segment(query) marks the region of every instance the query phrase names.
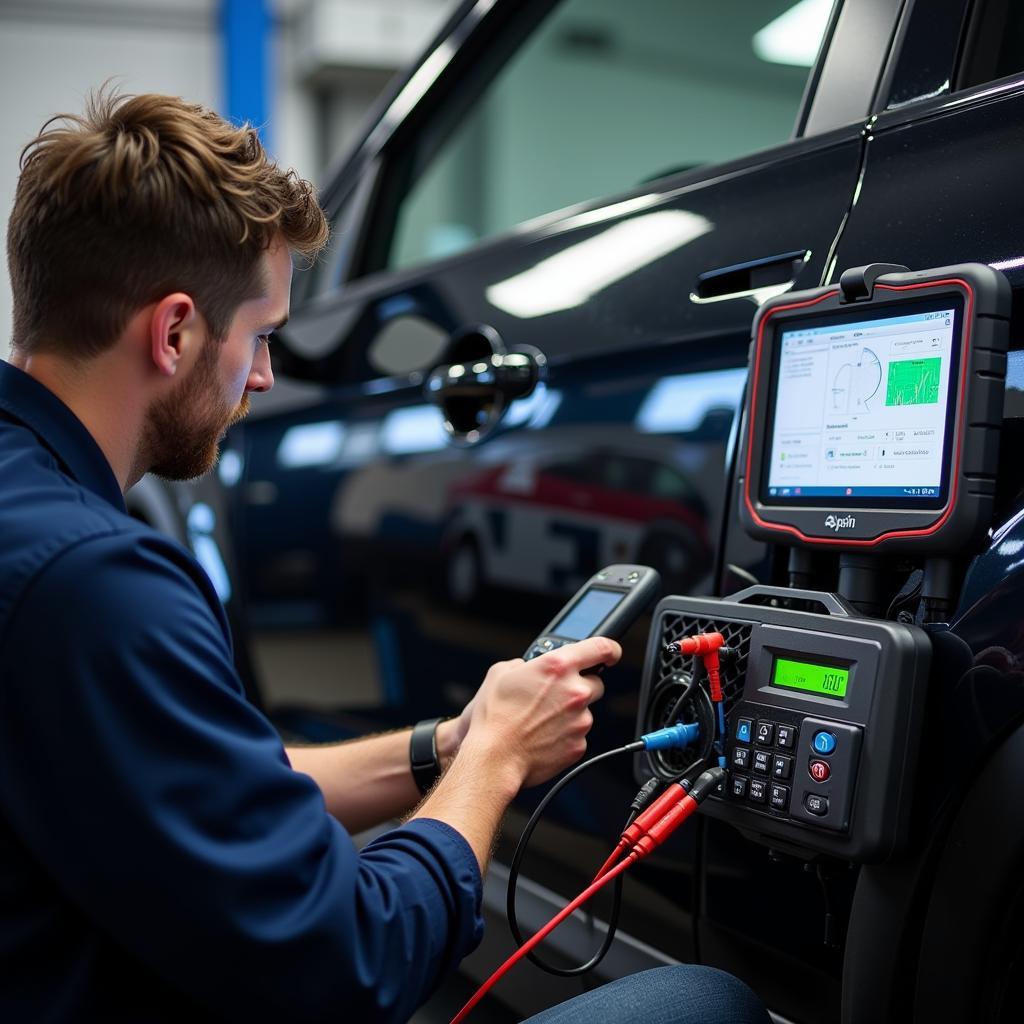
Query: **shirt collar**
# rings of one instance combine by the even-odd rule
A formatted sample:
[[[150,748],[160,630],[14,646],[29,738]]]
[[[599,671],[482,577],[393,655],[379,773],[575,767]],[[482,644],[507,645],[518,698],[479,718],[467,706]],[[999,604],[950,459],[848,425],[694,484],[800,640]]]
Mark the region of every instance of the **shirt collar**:
[[[73,412],[52,392],[28,374],[0,359],[0,409],[32,430],[57,459],[72,478],[120,510],[125,511],[124,498],[111,466],[93,437]]]

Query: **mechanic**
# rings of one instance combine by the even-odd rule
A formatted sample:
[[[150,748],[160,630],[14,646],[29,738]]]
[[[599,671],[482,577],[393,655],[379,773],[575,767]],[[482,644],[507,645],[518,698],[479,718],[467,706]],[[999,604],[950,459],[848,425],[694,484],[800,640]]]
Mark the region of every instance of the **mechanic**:
[[[126,515],[123,493],[148,472],[183,481],[212,468],[225,428],[245,414],[249,395],[273,386],[267,337],[287,319],[293,256],[314,258],[326,242],[327,225],[309,184],[270,162],[253,131],[176,98],[99,92],[82,115],[51,120],[25,150],[7,238],[14,321],[10,363],[0,363],[0,1019],[7,1021],[402,1021],[480,939],[481,877],[503,813],[521,786],[544,782],[582,755],[602,683],[582,669],[620,657],[616,643],[597,637],[536,660],[497,663],[460,716],[436,727],[437,781],[423,802],[411,769],[409,730],[331,746],[285,750],[269,721],[243,697],[223,610],[207,576],[183,547]],[[677,966],[622,980],[539,1016],[546,1022],[583,1020],[664,1022],[766,1020],[756,998],[736,980],[710,969]],[[408,813],[409,819],[358,851],[349,834]]]

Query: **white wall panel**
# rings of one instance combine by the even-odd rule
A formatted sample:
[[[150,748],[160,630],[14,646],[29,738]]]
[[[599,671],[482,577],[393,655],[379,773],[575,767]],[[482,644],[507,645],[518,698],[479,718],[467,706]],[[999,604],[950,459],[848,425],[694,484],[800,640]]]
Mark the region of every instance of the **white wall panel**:
[[[219,95],[217,38],[211,2],[137,3],[80,3],[0,3],[0,181],[0,212],[4,233],[17,182],[19,153],[47,118],[60,111],[80,112],[87,92],[113,76],[129,92],[166,92],[206,104],[216,104]],[[5,256],[0,288],[0,357],[7,356],[11,322],[11,296]]]
[[[113,77],[125,92],[167,92],[217,108],[221,103],[221,52],[217,20],[218,0],[0,0],[0,228],[4,233],[17,182],[19,152],[49,117],[58,112],[81,112],[87,92]],[[277,160],[316,181],[354,137],[369,106],[394,69],[414,58],[453,7],[457,0],[272,0],[276,21],[270,52],[272,143]],[[11,294],[5,254],[0,255],[0,359],[8,355],[11,324]]]

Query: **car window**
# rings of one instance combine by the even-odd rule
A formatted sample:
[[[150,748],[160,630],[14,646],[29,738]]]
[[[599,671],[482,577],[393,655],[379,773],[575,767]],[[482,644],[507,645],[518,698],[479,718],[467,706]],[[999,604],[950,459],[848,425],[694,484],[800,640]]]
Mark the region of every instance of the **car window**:
[[[684,502],[697,500],[697,495],[691,483],[671,465],[654,465],[652,469],[651,493],[658,497]]]
[[[602,484],[613,491],[632,491],[636,483],[634,469],[627,459],[611,456],[604,459]]]
[[[1012,75],[1024,69],[1024,5],[1017,0],[986,0],[976,5],[964,49],[964,55],[958,85],[964,88]]]
[[[631,189],[679,171],[727,160],[786,141],[792,134],[804,89],[831,11],[832,0],[660,0],[565,0],[559,2],[492,77],[475,88],[459,87],[393,159],[402,170],[377,223],[394,226],[377,245],[367,270],[402,268],[458,252],[531,218],[586,200]]]
[[[546,473],[552,476],[572,482],[584,484],[593,484],[599,481],[601,473],[601,463],[585,458],[576,458],[570,461],[560,462],[554,462],[547,467]]]

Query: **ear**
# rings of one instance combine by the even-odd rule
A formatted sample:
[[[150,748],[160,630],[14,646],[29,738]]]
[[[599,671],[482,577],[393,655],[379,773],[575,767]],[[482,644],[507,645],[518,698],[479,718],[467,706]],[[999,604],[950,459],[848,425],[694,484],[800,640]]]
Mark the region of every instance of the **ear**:
[[[199,340],[197,336],[202,321],[193,300],[187,293],[173,293],[161,299],[153,308],[149,323],[150,354],[154,365],[162,375],[174,376],[178,364],[188,352],[189,348]]]

